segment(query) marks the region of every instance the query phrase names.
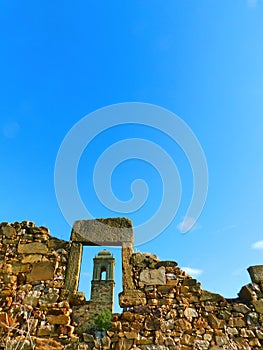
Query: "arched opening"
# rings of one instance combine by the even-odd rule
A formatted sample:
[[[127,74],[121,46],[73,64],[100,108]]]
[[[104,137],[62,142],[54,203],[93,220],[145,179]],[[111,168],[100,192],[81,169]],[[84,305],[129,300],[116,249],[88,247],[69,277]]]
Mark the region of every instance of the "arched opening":
[[[100,280],[102,280],[106,281],[107,280],[107,276],[106,269],[107,268],[103,267],[102,266],[100,276]]]

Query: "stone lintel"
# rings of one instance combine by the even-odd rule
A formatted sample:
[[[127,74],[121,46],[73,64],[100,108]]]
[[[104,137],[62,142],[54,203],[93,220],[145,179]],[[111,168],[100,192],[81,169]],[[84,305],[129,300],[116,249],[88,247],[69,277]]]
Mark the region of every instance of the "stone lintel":
[[[81,220],[75,222],[72,230],[71,237],[71,241],[80,243],[91,246],[93,245],[112,246],[122,246],[126,241],[134,245],[134,237],[131,220],[124,218],[109,218],[107,219],[103,219]]]

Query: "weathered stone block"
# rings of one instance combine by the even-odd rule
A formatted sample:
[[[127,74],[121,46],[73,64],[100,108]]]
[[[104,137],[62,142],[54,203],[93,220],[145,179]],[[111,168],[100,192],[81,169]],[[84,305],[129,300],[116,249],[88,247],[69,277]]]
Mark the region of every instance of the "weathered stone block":
[[[191,286],[196,286],[197,282],[197,280],[192,278],[187,279],[183,280],[183,285],[185,286],[189,286],[193,287]]]
[[[238,348],[238,349],[247,350],[251,350],[251,348],[248,343],[246,339],[239,337],[234,340],[234,341]]]
[[[164,268],[163,266],[158,269],[147,269],[143,270],[140,274],[140,281],[145,284],[148,285],[162,285],[166,284],[165,267]]]
[[[39,298],[39,303],[43,305],[48,304],[52,304],[56,302],[58,300],[59,296],[58,294],[48,294],[44,296]]]
[[[46,325],[40,325],[40,326],[37,332],[37,336],[41,337],[44,336],[49,336],[53,334],[54,332],[54,325],[50,325],[44,324]]]
[[[230,326],[233,327],[239,328],[244,327],[245,327],[246,323],[243,317],[232,317],[234,318],[230,318],[229,323]]]
[[[247,269],[250,275],[252,282],[257,283],[262,282],[263,280],[263,265],[254,265],[256,266],[251,266]]]
[[[54,271],[55,269],[53,264],[49,262],[41,262],[33,265],[33,267],[31,271],[27,276],[27,280],[28,282],[39,281],[49,280],[53,278],[54,276]]]
[[[29,264],[33,264],[37,262],[41,261],[42,257],[42,255],[38,254],[29,254],[31,255],[26,255],[22,260],[21,262],[24,264],[29,263]]]
[[[51,338],[45,339],[36,338],[35,341],[36,345],[34,349],[37,350],[48,350],[46,349],[53,350],[62,350],[63,348],[63,346],[57,341]]]
[[[32,242],[34,243],[20,244],[18,246],[18,253],[23,254],[46,254],[48,253],[48,249],[46,245],[40,242]]]
[[[178,265],[178,263],[174,261],[168,260],[164,261],[157,262],[156,267],[157,268],[162,267],[160,266],[169,267],[177,267]]]
[[[225,335],[217,335],[219,336],[215,336],[216,342],[217,345],[220,346],[227,345],[229,342],[229,340],[227,336]]]
[[[129,332],[125,332],[125,337],[128,339],[137,339],[138,335],[138,333],[134,331],[127,331]]]
[[[258,339],[254,338],[253,338],[249,340],[249,346],[253,347],[251,348],[253,349],[257,347],[258,347],[258,350],[261,346],[261,344]]]
[[[57,329],[59,334],[67,335],[68,336],[72,337],[73,333],[74,333],[75,327],[70,325],[59,325],[59,327]]]
[[[119,296],[119,302],[120,306],[124,308],[125,307],[141,305],[145,305],[146,303],[146,297],[144,292],[137,290],[128,290],[124,292],[126,293],[120,293]]]
[[[261,313],[259,314],[263,314],[263,300],[255,300],[252,302],[255,308],[256,312]]]
[[[204,290],[203,290],[200,297],[200,301],[215,301],[213,302],[225,301],[225,299],[219,294],[214,293]]]
[[[156,317],[150,317],[148,316],[145,321],[145,329],[148,330],[159,330],[160,328],[160,319]]]
[[[73,292],[77,292],[79,280],[80,270],[81,266],[82,252],[82,244],[73,242],[71,248],[70,254],[67,266],[65,284],[65,289],[66,289]]]
[[[130,262],[133,251],[132,243],[123,243],[122,248],[122,280],[124,293],[127,290],[131,289],[135,289],[135,288],[132,275],[133,275],[132,268],[132,266]]]
[[[6,237],[10,239],[16,236],[16,231],[12,226],[8,225],[6,226],[2,226],[0,229],[0,234],[2,234],[6,236]]]
[[[67,315],[47,315],[47,320],[50,324],[55,325],[66,325],[70,323],[70,317]]]
[[[62,249],[67,247],[69,243],[63,240],[58,239],[58,238],[53,237],[49,239],[47,243],[48,248],[51,249],[57,250],[58,249]]]
[[[212,328],[216,328],[221,329],[225,327],[226,325],[225,321],[222,319],[217,318],[216,316],[211,313],[208,316],[208,318],[209,322],[212,327]]]
[[[249,307],[245,304],[239,303],[238,304],[234,304],[233,307],[234,310],[240,313],[246,314],[247,312],[251,311]]]
[[[31,268],[30,264],[24,264],[18,263],[14,263],[12,266],[12,272],[15,274],[29,272]]]
[[[251,301],[256,299],[257,297],[255,291],[253,290],[251,285],[249,284],[250,285],[243,286],[238,294],[241,300],[248,301],[250,302]]]
[[[134,237],[131,220],[125,218],[114,218],[110,219],[83,220],[75,221],[73,228],[71,236],[71,241],[76,242],[92,245],[106,245],[121,246],[125,242],[130,242],[134,245]]]
[[[139,339],[135,342],[139,345],[143,346],[143,349],[148,350],[154,350],[155,346],[152,344],[154,344],[154,340],[153,337],[147,336],[148,337],[142,336],[139,335]],[[145,346],[143,345],[151,345],[149,346]],[[164,348],[165,350],[165,347]]]
[[[137,253],[132,254],[130,263],[137,267],[141,268],[145,268],[146,266],[146,259],[144,255],[140,252],[135,252]]]
[[[121,316],[122,320],[128,321],[130,322],[134,320],[134,314],[132,312],[126,311],[127,312],[123,312]]]
[[[192,327],[191,323],[188,321],[184,319],[176,319],[174,323],[175,323],[175,327],[178,329],[186,330],[190,330]]]
[[[198,316],[198,314],[195,308],[193,308],[187,307],[184,311],[184,316],[191,322],[193,318],[199,317]]]
[[[196,340],[195,344],[197,347],[198,348],[204,350],[205,350],[209,349],[210,343],[208,341],[204,340]]]
[[[248,325],[252,327],[260,327],[259,320],[259,315],[255,312],[251,312],[247,314],[246,319]]]
[[[38,304],[39,299],[37,297],[30,295],[28,296],[26,296],[23,300],[23,304],[32,305],[30,306],[36,307]]]
[[[261,330],[256,329],[255,332],[257,337],[262,340],[263,338],[263,331]]]
[[[131,348],[133,345],[133,340],[131,340],[124,338],[120,338],[120,340],[116,343],[115,350],[127,350],[131,349]]]
[[[94,338],[93,335],[87,333],[83,333],[83,336],[84,342],[90,343],[89,342],[93,343],[94,342]]]

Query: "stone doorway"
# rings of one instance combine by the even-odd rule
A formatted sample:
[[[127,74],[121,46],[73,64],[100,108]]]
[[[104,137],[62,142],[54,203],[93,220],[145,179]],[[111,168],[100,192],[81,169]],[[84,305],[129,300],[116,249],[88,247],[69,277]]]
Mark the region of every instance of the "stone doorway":
[[[128,256],[133,250],[134,237],[131,220],[124,218],[113,218],[109,219],[83,220],[75,222],[72,230],[70,242],[71,246],[70,254],[66,272],[65,285],[65,289],[72,293],[78,293],[80,274],[82,262],[83,247],[90,246],[88,247],[101,246],[110,246],[114,247],[118,246],[122,247],[122,285],[124,290],[125,286],[129,286],[132,284],[130,267],[127,261]]]

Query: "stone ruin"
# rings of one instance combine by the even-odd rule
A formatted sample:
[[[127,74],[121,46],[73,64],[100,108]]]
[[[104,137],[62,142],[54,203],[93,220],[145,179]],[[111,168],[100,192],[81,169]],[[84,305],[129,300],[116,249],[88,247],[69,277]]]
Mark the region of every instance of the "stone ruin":
[[[241,288],[237,299],[227,299],[220,295],[202,289],[200,283],[180,269],[175,261],[160,261],[155,254],[133,252],[133,232],[131,222],[124,218],[77,221],[74,225],[69,243],[51,236],[46,227],[37,227],[31,222],[26,221],[12,224],[4,223],[0,225],[0,349],[41,350],[48,349],[83,350],[99,349],[134,350],[180,350],[201,349],[258,350],[263,349],[263,265],[248,267],[252,282]],[[95,245],[122,246],[122,276],[123,290],[119,296],[119,302],[124,311],[119,314],[113,314],[110,329],[99,337],[90,331],[90,326],[98,313],[105,308],[112,310],[114,283],[114,257],[106,250],[102,250],[94,259],[91,300],[85,301],[85,294],[78,290],[82,253],[82,247]],[[105,270],[106,278],[102,280],[102,274]]]

